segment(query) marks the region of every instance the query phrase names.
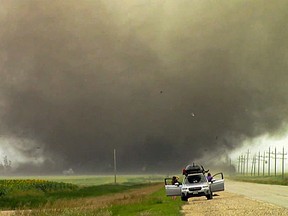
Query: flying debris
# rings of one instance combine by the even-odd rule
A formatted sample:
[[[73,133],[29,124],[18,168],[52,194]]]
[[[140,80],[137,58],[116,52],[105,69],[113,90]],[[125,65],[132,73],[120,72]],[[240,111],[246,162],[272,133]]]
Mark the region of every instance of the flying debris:
[[[0,88],[0,153],[14,154],[17,161],[17,173],[51,174],[59,173],[72,167],[78,173],[103,173],[111,171],[111,152],[117,145],[117,158],[121,163],[121,171],[133,174],[145,167],[145,172],[158,172],[169,173],[190,160],[205,160],[205,164],[216,166],[212,156],[214,152],[221,153],[221,157],[242,146],[243,142],[266,134],[279,135],[285,132],[288,121],[288,86],[286,82],[288,78],[287,67],[288,31],[283,29],[287,22],[285,17],[288,6],[285,0],[279,0],[276,5],[273,1],[247,1],[242,6],[222,0],[216,1],[148,1],[139,7],[139,1],[82,1],[80,6],[78,0],[62,1],[1,1],[0,18],[1,33]],[[31,160],[36,156],[38,163],[31,164]],[[253,13],[246,10],[253,7]]]

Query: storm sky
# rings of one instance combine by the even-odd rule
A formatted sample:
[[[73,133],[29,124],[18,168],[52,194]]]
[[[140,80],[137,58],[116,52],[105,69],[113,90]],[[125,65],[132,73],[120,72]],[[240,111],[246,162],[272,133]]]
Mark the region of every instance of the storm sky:
[[[7,155],[19,172],[29,171],[53,173],[70,168],[77,172],[103,172],[113,170],[113,148],[117,150],[117,163],[119,171],[152,171],[180,169],[191,161],[216,160],[238,147],[245,141],[266,134],[276,136],[287,133],[288,111],[288,75],[287,71],[288,61],[288,7],[286,1],[238,0],[231,1],[187,0],[126,0],[80,1],[0,0],[0,154]]]

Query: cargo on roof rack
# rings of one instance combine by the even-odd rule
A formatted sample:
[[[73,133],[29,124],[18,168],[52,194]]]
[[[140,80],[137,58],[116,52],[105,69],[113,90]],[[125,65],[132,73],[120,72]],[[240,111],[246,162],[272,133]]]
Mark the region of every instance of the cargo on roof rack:
[[[187,176],[189,174],[199,173],[203,173],[204,174],[208,172],[209,170],[206,171],[202,165],[199,165],[194,163],[191,165],[187,165],[185,169],[183,169],[183,175]]]

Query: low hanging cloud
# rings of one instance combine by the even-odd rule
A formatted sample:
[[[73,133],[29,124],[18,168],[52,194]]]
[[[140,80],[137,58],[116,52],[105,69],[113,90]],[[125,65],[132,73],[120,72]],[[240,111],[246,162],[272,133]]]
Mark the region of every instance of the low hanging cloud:
[[[265,134],[277,135],[285,132],[288,118],[287,108],[287,38],[288,30],[286,26],[287,11],[285,1],[270,2],[254,1],[176,1],[85,1],[9,1],[2,1],[0,13],[0,75],[0,109],[1,134],[9,143],[12,163],[16,154],[25,159],[17,162],[19,171],[31,170],[57,172],[71,168],[76,172],[104,172],[113,170],[113,148],[117,149],[118,170],[127,171],[146,171],[169,170],[185,166],[190,161],[200,159],[207,156],[217,159],[220,154],[225,154],[241,145],[242,141]],[[36,151],[41,169],[31,164]],[[0,146],[5,155],[5,144],[1,141]],[[25,149],[19,148],[19,144],[26,145]]]

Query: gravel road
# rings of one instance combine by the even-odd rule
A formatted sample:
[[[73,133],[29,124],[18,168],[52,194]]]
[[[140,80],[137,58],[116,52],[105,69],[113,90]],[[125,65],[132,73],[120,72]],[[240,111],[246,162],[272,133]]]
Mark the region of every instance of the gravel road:
[[[226,191],[244,195],[254,199],[259,200],[270,203],[287,208],[288,208],[288,186],[273,185],[261,184],[249,183],[243,182],[229,181],[225,180],[225,189]]]
[[[288,187],[284,186],[258,184],[229,181],[225,181],[225,191],[223,192],[216,193],[212,200],[208,200],[204,197],[194,198],[189,199],[188,203],[184,205],[182,211],[185,216],[189,216],[196,215],[194,216],[209,215],[222,215],[226,216],[235,215],[243,215],[247,216],[251,215],[260,215],[258,216],[267,215],[288,215],[288,196],[287,198],[288,191]]]

